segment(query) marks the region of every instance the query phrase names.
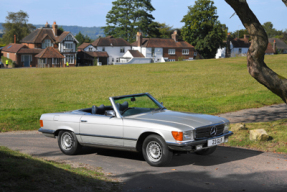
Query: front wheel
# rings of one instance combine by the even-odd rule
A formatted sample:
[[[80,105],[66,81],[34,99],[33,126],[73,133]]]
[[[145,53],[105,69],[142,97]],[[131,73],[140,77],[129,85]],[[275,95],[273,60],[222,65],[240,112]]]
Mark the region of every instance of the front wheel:
[[[144,158],[147,162],[149,164],[152,166],[162,166],[168,164],[171,160],[173,155],[172,151],[170,151],[168,147],[164,141],[163,138],[158,135],[150,135],[143,141],[142,151]]]
[[[69,155],[74,155],[78,153],[81,147],[81,146],[78,142],[76,136],[73,132],[67,131],[60,131],[58,137],[58,145],[60,149],[64,154]]]
[[[205,149],[198,151],[194,152],[198,155],[209,155],[213,153],[214,151],[215,153],[215,151],[217,147],[218,146],[215,146],[207,149]]]

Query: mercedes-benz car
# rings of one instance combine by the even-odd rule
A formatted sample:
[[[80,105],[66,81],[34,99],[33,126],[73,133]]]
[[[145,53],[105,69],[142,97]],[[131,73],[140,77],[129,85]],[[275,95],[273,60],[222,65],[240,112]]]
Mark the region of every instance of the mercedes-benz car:
[[[173,154],[193,152],[200,155],[209,155],[215,151],[217,145],[228,141],[228,137],[233,134],[229,129],[230,122],[227,119],[210,115],[172,111],[165,108],[162,103],[158,101],[148,93],[136,94],[112,97],[108,98],[111,104],[108,106],[101,105],[67,112],[42,114],[40,121],[40,132],[49,137],[56,138],[60,149],[64,154],[73,155],[79,152],[81,146],[88,146],[102,148],[133,151],[142,153],[146,161],[152,166],[162,166],[167,164],[171,161]]]

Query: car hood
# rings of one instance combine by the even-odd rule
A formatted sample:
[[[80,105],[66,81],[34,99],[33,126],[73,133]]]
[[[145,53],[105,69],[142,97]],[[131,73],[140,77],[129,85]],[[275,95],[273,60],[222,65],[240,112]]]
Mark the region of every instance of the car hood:
[[[148,122],[159,124],[176,127],[181,128],[184,126],[191,128],[195,128],[204,126],[212,124],[215,124],[228,122],[228,120],[223,118],[210,115],[202,114],[188,113],[182,112],[178,112],[167,110],[162,110],[164,111],[159,111],[141,114],[133,116],[127,118],[131,119]]]

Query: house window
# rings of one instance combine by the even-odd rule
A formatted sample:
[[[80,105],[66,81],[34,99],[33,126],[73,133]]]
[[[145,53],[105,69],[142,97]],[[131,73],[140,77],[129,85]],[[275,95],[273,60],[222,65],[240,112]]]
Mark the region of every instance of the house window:
[[[168,59],[169,62],[171,62],[175,61],[175,59]]]
[[[242,52],[242,49],[240,47],[239,49],[239,54],[243,53]]]
[[[125,48],[120,48],[120,53],[125,53]]]
[[[168,54],[171,55],[175,55],[175,49],[168,49]]]
[[[48,47],[52,47],[53,46],[51,40],[47,39],[46,38],[42,44],[42,48],[44,49]]]
[[[121,58],[116,58],[116,63],[119,63],[120,59]]]
[[[46,64],[46,58],[39,58],[38,61],[39,64]]]
[[[68,64],[73,64],[74,62],[74,55],[66,55],[66,62],[70,63]]]
[[[64,45],[64,49],[73,49],[73,43],[65,43]]]
[[[112,62],[114,62],[114,58],[112,58]]]
[[[189,55],[189,49],[182,49],[182,55]]]
[[[93,48],[91,47],[89,47],[89,51],[93,51]]]
[[[105,51],[105,47],[104,48],[103,46],[102,51]]]

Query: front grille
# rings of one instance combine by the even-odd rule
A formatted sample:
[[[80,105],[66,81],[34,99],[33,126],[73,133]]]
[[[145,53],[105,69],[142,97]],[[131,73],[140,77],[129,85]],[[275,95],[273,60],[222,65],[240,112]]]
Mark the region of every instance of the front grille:
[[[200,139],[212,137],[220,135],[223,133],[224,127],[225,125],[223,124],[219,124],[221,125],[213,125],[205,127],[195,129],[195,139]],[[216,135],[212,135],[210,134],[212,127],[216,127],[217,130]]]

